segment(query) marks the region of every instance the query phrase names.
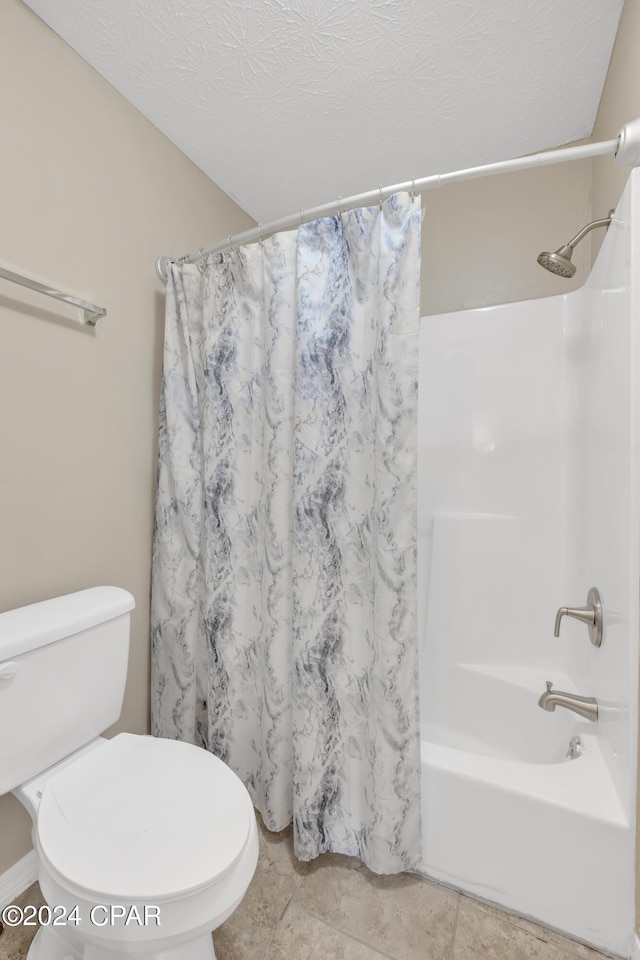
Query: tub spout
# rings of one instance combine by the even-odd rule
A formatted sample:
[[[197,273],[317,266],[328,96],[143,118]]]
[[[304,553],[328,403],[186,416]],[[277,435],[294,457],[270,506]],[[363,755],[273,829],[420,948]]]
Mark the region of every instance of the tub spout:
[[[596,699],[592,697],[583,697],[573,694],[561,691],[552,691],[552,682],[547,681],[546,685],[547,689],[541,696],[538,702],[539,706],[548,711],[554,711],[557,706],[565,708],[591,721],[598,721],[598,704]]]

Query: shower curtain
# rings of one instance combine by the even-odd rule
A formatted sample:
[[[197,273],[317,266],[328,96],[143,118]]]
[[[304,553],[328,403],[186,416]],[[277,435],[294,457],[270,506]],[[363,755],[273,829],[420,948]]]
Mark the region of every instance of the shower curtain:
[[[421,855],[420,776],[416,618],[416,484],[417,344],[419,310],[420,202],[400,193],[378,205],[310,223],[252,245],[226,250],[194,265],[171,264],[168,286],[152,590],[152,733],[199,744],[225,761],[244,781],[269,830],[281,830],[293,820],[296,857],[306,861],[327,850],[356,856],[377,873],[395,873],[417,864]]]

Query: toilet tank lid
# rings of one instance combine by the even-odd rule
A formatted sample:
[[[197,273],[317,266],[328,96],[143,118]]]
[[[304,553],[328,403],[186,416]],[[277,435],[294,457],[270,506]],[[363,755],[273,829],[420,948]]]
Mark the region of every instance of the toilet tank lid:
[[[0,614],[0,661],[4,661],[116,618],[132,610],[135,606],[135,600],[128,591],[116,587],[102,586],[87,589],[8,611]]]

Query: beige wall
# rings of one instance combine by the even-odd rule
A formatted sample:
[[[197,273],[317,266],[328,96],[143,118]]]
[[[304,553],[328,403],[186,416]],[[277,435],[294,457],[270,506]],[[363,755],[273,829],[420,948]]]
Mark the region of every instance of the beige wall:
[[[78,324],[74,311],[0,280],[0,501],[1,505],[0,611],[100,583],[125,586],[136,598],[128,688],[120,727],[145,732],[148,722],[148,624],[150,561],[156,446],[156,413],[161,357],[163,291],[153,269],[158,254],[183,253],[253,224],[243,212],[18,0],[2,0],[0,15],[0,86],[2,90],[1,211],[0,264],[106,306],[109,313],[93,331]],[[12,797],[0,798],[0,873],[30,849],[28,817]]]
[[[448,185],[425,193],[423,197],[424,216],[422,254],[422,315],[553,295],[570,291],[584,283],[590,260],[588,237],[576,250],[574,261],[578,269],[572,281],[563,280],[541,268],[535,260],[542,250],[554,250],[573,236],[590,219],[590,160],[582,160]]]

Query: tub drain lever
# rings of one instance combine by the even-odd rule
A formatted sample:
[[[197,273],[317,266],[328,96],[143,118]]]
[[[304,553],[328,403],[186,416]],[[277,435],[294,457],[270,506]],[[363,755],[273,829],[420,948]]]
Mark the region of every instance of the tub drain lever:
[[[576,735],[571,738],[565,758],[565,759],[570,760],[580,757],[585,751],[584,745],[581,740],[580,736]]]
[[[555,619],[554,636],[559,637],[562,618],[566,616],[576,619],[587,624],[591,641],[597,647],[601,646],[603,635],[603,618],[601,598],[598,590],[594,587],[589,590],[587,598],[587,606],[575,608],[563,607],[559,608]]]

